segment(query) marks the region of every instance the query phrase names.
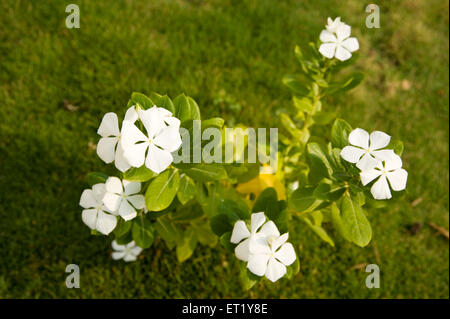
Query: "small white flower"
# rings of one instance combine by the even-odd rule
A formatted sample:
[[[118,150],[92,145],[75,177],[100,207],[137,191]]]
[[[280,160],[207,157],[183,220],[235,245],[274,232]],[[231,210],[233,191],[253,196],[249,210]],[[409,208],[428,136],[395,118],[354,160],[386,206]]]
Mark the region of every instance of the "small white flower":
[[[258,238],[265,238],[269,236],[273,236],[274,234],[279,236],[278,230],[275,224],[271,220],[265,224],[266,218],[263,212],[258,213],[253,213],[251,216],[251,227],[250,232],[248,229],[244,221],[240,220],[235,223],[230,241],[234,244],[239,244],[235,249],[235,253],[237,258],[244,261],[247,261],[250,254],[251,246],[255,243]]]
[[[85,224],[91,229],[96,230],[105,235],[107,235],[115,228],[117,223],[117,219],[104,205],[102,201],[103,196],[106,192],[105,184],[102,183],[93,185],[92,189],[85,189],[82,194],[80,200],[80,206],[85,208],[82,212],[82,219]]]
[[[351,163],[355,163],[358,168],[363,171],[369,170],[374,168],[380,163],[378,162],[395,158],[399,158],[399,156],[395,154],[393,150],[383,149],[382,148],[386,147],[390,142],[391,137],[385,133],[380,131],[375,131],[370,134],[363,129],[357,128],[350,133],[348,138],[350,144],[355,146],[346,146],[341,150],[340,155],[343,159]]]
[[[103,197],[102,200],[107,209],[113,212],[117,212],[126,221],[130,220],[136,217],[137,213],[135,209],[143,209],[145,206],[145,198],[142,194],[138,194],[141,189],[141,184],[138,182],[132,182],[124,180],[122,181],[116,177],[109,177],[105,184],[106,192]]]
[[[351,27],[340,21],[340,18],[336,18],[334,21],[328,18],[328,24],[326,27],[327,30],[323,30],[320,35],[320,39],[322,43],[319,49],[320,53],[327,58],[331,58],[336,57],[338,60],[343,61],[348,60],[352,56],[351,52],[354,52],[359,49],[359,44],[358,40],[354,37],[350,37],[351,31]]]
[[[165,170],[173,161],[172,152],[176,151],[182,144],[179,128],[180,122],[177,118],[173,117],[170,111],[155,106],[146,110],[137,109],[138,115],[146,130],[147,135],[141,132],[133,123],[126,121],[123,122],[122,146],[124,150],[124,155],[132,167],[140,167],[145,163],[146,167],[158,174]]]
[[[295,262],[296,257],[295,251],[291,243],[286,243],[288,236],[288,232],[280,236],[272,236],[266,239],[264,243],[253,245],[252,252],[249,257],[247,268],[256,275],[261,276],[265,275],[270,281],[275,282],[286,274],[287,271],[286,266],[288,266]]]
[[[120,141],[121,137],[121,133],[119,129],[118,118],[116,114],[111,112],[105,114],[98,129],[97,133],[102,137],[99,141],[97,147],[97,155],[106,163],[110,163],[114,161],[116,168],[123,172],[127,170],[131,167],[124,156],[122,147]],[[134,106],[131,106],[126,112],[124,121],[129,121],[133,123],[137,120],[138,116]]]
[[[142,248],[136,245],[134,241],[131,242],[126,245],[119,245],[115,240],[112,242],[112,246],[113,250],[116,250],[112,253],[112,257],[115,261],[116,260],[122,259],[127,262],[136,261],[138,255],[142,252]]]
[[[387,160],[383,163],[379,162],[376,168],[367,170],[360,173],[361,180],[363,185],[366,185],[378,177],[380,178],[371,186],[371,192],[374,198],[378,200],[389,199],[392,197],[390,187],[395,191],[400,191],[406,188],[408,174],[406,170],[402,169],[402,163],[401,158],[397,156]]]

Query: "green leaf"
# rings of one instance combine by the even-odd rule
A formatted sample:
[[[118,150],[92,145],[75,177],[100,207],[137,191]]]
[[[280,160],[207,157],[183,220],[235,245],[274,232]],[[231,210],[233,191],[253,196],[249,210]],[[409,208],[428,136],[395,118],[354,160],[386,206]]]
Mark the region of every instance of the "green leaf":
[[[335,201],[339,199],[344,193],[346,189],[345,187],[334,187],[333,189],[332,185],[325,183],[321,183],[315,188],[314,193],[314,195],[317,199],[327,201]]]
[[[105,183],[109,176],[108,175],[101,172],[91,172],[87,174],[88,185],[92,186],[99,183]]]
[[[197,244],[197,237],[195,233],[194,229],[190,228],[184,232],[182,237],[178,240],[177,244],[176,251],[177,258],[180,263],[183,262],[189,258],[190,258],[194,251]]]
[[[209,164],[178,164],[177,167],[179,167],[183,173],[185,173],[196,181],[204,182],[211,181],[226,179],[227,175],[226,171],[222,164],[214,163]]]
[[[154,230],[152,225],[149,220],[144,217],[145,216],[140,216],[133,221],[132,234],[133,240],[135,241],[136,245],[144,249],[149,247],[152,245],[154,238]]]
[[[342,200],[341,205],[342,220],[344,228],[352,242],[361,247],[365,246],[370,242],[372,235],[372,231],[371,226],[365,215],[363,210],[356,202],[351,199],[350,195],[347,194]]]
[[[176,211],[173,211],[168,214],[170,214],[170,218],[175,221],[190,221],[199,218],[203,216],[202,207],[197,203],[193,203],[192,205],[190,204],[182,206],[181,205],[177,207]]]
[[[286,279],[290,279],[297,275],[300,270],[300,262],[298,258],[299,257],[297,257],[293,264],[287,267],[287,271],[285,277]]]
[[[314,188],[312,187],[299,187],[292,193],[289,199],[288,203],[290,207],[296,211],[301,212],[305,211],[313,206],[316,202],[317,201],[314,195]]]
[[[200,120],[200,113],[199,108],[196,102],[192,98],[188,97],[182,94],[175,98],[173,102],[175,110],[175,117],[179,118],[181,122],[192,120]]]
[[[240,269],[239,278],[242,285],[245,290],[248,290],[252,288],[260,279],[260,278],[252,274],[247,268],[246,263],[240,263]]]
[[[302,218],[302,219],[322,240],[326,242],[333,247],[335,246],[334,241],[329,236],[325,230],[321,225],[314,224],[308,219],[310,218]]]
[[[219,237],[223,235],[224,233],[231,232],[233,228],[233,224],[230,222],[230,218],[227,215],[223,214],[218,214],[214,216],[213,216],[210,221],[210,225],[213,232]]]
[[[288,114],[284,113],[281,113],[280,116],[281,122],[282,124],[291,135],[296,139],[300,139],[301,135],[301,132],[294,123]]]
[[[336,118],[337,114],[336,112],[319,112],[314,115],[313,114],[313,119],[316,124],[321,125],[326,125],[330,123]]]
[[[351,238],[342,220],[340,211],[336,203],[333,203],[331,207],[331,220],[334,226],[338,233],[339,234],[345,239],[351,242],[352,242]]]
[[[155,173],[149,169],[144,165],[138,168],[131,168],[124,173],[123,175],[123,179],[130,181],[137,182],[145,182],[159,175]]]
[[[403,142],[399,140],[391,140],[391,141],[387,147],[387,149],[393,149],[396,154],[400,156],[403,154],[404,146]]]
[[[117,239],[124,236],[131,230],[133,222],[131,220],[129,221],[125,221],[121,218],[120,217],[118,224],[114,230],[115,231],[113,231]]]
[[[352,130],[352,127],[345,120],[337,118],[333,124],[331,132],[331,142],[333,146],[341,149],[348,145],[349,145],[348,138],[349,135]]]
[[[201,124],[202,126],[202,130],[206,129],[207,128],[213,127],[221,129],[223,127],[224,123],[224,119],[220,118],[209,118],[211,119],[203,120]]]
[[[209,225],[209,224],[204,221],[200,221],[200,222],[191,223],[192,226],[197,236],[198,242],[203,245],[211,247],[215,247],[217,243],[218,239],[218,238],[212,231]]]
[[[283,84],[285,85],[295,93],[301,96],[305,96],[309,94],[309,89],[294,76],[290,75],[285,75],[282,80]]]
[[[219,214],[223,214],[227,216],[228,216],[229,220],[232,225],[239,219],[244,220],[249,219],[250,217],[249,209],[245,203],[240,205],[234,201],[229,199],[226,199],[222,200],[218,207]]]
[[[157,217],[154,227],[157,232],[160,236],[166,243],[169,249],[172,249],[180,238],[182,234],[181,235],[181,231],[177,228],[175,224],[169,220],[166,216],[162,216],[158,218]]]
[[[145,194],[145,199],[146,205],[149,211],[159,211],[163,210],[169,206],[172,202],[177,193],[179,187],[180,179],[179,175],[178,170],[174,169],[168,169],[153,179],[147,190]]]
[[[138,104],[141,106],[145,109],[147,109],[151,108],[154,104],[152,100],[143,94],[138,92],[134,92],[131,96],[132,101],[136,103],[134,104]]]
[[[330,83],[330,84],[326,92],[326,94],[330,95],[347,91],[355,87],[361,83],[364,78],[364,77],[363,73],[359,72],[357,72],[353,74],[344,79],[345,80]]]
[[[311,184],[316,184],[324,178],[328,178],[332,176],[333,170],[328,159],[327,154],[325,150],[320,144],[316,143],[309,143],[307,146],[307,158],[309,162],[310,166],[309,177]]]
[[[300,98],[296,96],[293,96],[293,101],[294,105],[299,111],[304,112],[310,114],[313,112],[314,108],[313,104],[311,103],[310,99],[309,99],[305,97]]]
[[[220,242],[223,247],[228,251],[232,253],[234,253],[234,250],[236,246],[236,245],[230,242],[232,233],[231,232],[227,232],[223,234],[220,237]]]
[[[173,103],[170,98],[166,95],[163,96],[158,94],[154,92],[153,92],[151,93],[150,94],[150,99],[153,101],[155,105],[159,107],[164,108],[169,111],[173,114],[175,113],[175,108]]]
[[[182,174],[180,179],[180,183],[179,188],[177,193],[177,197],[181,204],[186,204],[187,202],[195,197],[196,190],[194,181],[188,176],[186,174]]]

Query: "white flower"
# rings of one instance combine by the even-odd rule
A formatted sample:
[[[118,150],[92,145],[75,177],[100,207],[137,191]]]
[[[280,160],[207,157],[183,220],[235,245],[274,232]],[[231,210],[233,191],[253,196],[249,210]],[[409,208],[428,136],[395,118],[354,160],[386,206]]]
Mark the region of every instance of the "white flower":
[[[115,261],[116,260],[122,259],[127,262],[136,261],[138,255],[142,252],[142,248],[138,246],[136,246],[134,241],[131,242],[126,245],[119,245],[115,240],[112,242],[112,246],[113,250],[116,250],[112,253],[112,257]]]
[[[288,232],[280,236],[272,236],[267,238],[265,242],[252,246],[252,252],[249,257],[247,268],[256,275],[261,276],[265,275],[270,281],[275,282],[286,274],[287,271],[286,266],[288,266],[295,262],[296,257],[295,251],[291,243],[286,243],[288,236]]]
[[[365,186],[379,176],[379,179],[371,186],[371,192],[374,198],[378,200],[389,199],[392,197],[390,187],[395,191],[400,191],[406,188],[408,174],[406,170],[402,169],[402,162],[400,157],[397,156],[387,160],[383,163],[380,161],[376,168],[363,171],[360,174],[362,184]]]
[[[244,221],[240,220],[235,223],[230,241],[234,244],[239,244],[235,249],[235,253],[237,258],[244,261],[248,260],[250,253],[251,246],[255,243],[258,238],[265,238],[268,236],[275,234],[279,234],[278,230],[275,224],[271,220],[264,225],[266,218],[263,212],[253,213],[251,216],[251,227],[250,232],[248,229]],[[261,230],[258,232],[259,228]]]
[[[172,152],[176,151],[182,144],[179,128],[180,122],[177,118],[173,117],[171,112],[155,106],[147,110],[138,109],[139,118],[142,122],[148,135],[143,134],[133,123],[124,120],[122,134],[122,146],[124,150],[124,155],[132,167],[140,167],[145,163],[146,167],[158,174],[166,169],[173,161]]]
[[[358,168],[363,171],[369,170],[374,168],[380,163],[378,162],[396,158],[398,161],[399,156],[395,154],[393,150],[383,149],[382,148],[386,147],[390,142],[391,137],[385,133],[380,131],[375,131],[370,134],[363,129],[357,128],[350,133],[348,138],[350,144],[355,146],[347,146],[342,149],[340,153],[341,157],[348,162],[355,163]]]
[[[106,192],[104,195],[102,200],[107,209],[113,212],[117,212],[126,221],[130,220],[136,217],[137,215],[135,208],[140,209],[145,208],[145,197],[141,194],[137,194],[141,189],[141,184],[138,182],[132,182],[124,180],[122,181],[116,177],[109,177],[105,184]]]
[[[105,235],[107,235],[116,227],[117,221],[116,216],[112,215],[110,211],[106,208],[102,202],[102,199],[106,191],[105,184],[102,183],[93,185],[92,189],[85,189],[82,194],[80,200],[80,206],[85,208],[82,212],[82,219],[85,224],[90,228],[96,230]]]
[[[97,147],[97,155],[106,163],[110,163],[114,161],[116,168],[123,172],[127,170],[131,167],[124,156],[122,147],[120,141],[121,137],[121,133],[119,130],[118,118],[116,114],[111,112],[105,114],[98,129],[97,133],[102,137],[99,141]],[[138,117],[134,106],[132,106],[126,112],[124,121],[129,121],[134,123]]]
[[[352,56],[351,52],[354,52],[359,49],[359,45],[358,40],[354,37],[350,37],[351,31],[351,27],[340,21],[340,18],[336,18],[334,21],[328,18],[328,24],[326,27],[327,30],[323,30],[320,35],[320,39],[322,43],[318,51],[324,56],[331,59],[331,58],[336,57],[338,60],[343,61],[348,60]]]

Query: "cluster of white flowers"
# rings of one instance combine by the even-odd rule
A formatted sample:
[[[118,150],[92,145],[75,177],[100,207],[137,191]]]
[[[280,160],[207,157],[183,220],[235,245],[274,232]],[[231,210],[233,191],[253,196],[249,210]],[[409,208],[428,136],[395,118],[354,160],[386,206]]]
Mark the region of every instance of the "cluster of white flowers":
[[[117,214],[127,221],[137,217],[136,209],[143,209],[145,206],[145,199],[142,194],[138,194],[141,188],[141,184],[137,182],[131,182],[114,177],[109,177],[106,182],[93,185],[92,189],[85,189],[81,195],[80,204],[84,209],[82,212],[82,220],[88,227],[101,233],[107,235],[113,231],[117,224]]]
[[[334,57],[340,61],[344,61],[350,59],[352,55],[351,53],[359,49],[359,44],[358,40],[354,37],[350,37],[351,31],[351,27],[343,22],[342,23],[339,16],[334,20],[328,17],[328,23],[326,26],[326,30],[323,30],[320,35],[320,40],[322,43],[319,49],[320,53],[327,58],[331,59]]]
[[[237,258],[246,262],[249,270],[256,275],[261,276],[266,276],[270,281],[275,282],[286,274],[287,270],[286,267],[295,262],[296,258],[295,251],[291,243],[286,243],[288,237],[288,233],[281,235],[273,221],[266,222],[266,218],[263,212],[251,214],[251,225],[249,231],[245,222],[240,220],[235,223],[230,241],[234,244],[238,244],[235,249],[235,253]]]
[[[135,244],[135,242],[133,241],[125,245],[120,245],[114,240],[112,243],[113,252],[111,257],[115,260],[123,259],[126,262],[136,261],[137,260],[137,256],[141,253],[143,249]]]
[[[172,152],[178,150],[182,143],[179,131],[180,123],[179,119],[173,117],[171,112],[163,108],[155,106],[149,109],[145,110],[139,107],[131,106],[127,111],[120,131],[117,114],[110,112],[105,114],[103,118],[97,133],[102,137],[97,146],[97,153],[102,160],[106,163],[110,163],[114,161],[116,168],[123,172],[127,170],[131,167],[140,167],[145,164],[146,167],[158,174],[165,170],[173,161]],[[148,134],[144,134],[135,124],[139,119]]]
[[[356,165],[361,171],[360,176],[363,185],[366,185],[378,177],[380,178],[375,182],[371,188],[371,192],[374,198],[378,200],[389,199],[392,197],[390,188],[395,191],[400,191],[405,189],[408,175],[407,171],[402,168],[402,159],[393,150],[384,148],[390,144],[391,137],[383,132],[375,131],[370,134],[362,129],[358,128],[349,133],[349,143],[354,146],[347,146],[342,149],[340,154],[343,159]]]

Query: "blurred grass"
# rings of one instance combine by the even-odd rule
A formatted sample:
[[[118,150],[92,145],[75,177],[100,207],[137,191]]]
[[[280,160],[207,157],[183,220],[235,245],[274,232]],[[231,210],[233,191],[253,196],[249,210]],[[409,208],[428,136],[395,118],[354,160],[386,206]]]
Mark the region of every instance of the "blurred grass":
[[[365,28],[365,3],[358,1],[255,1],[154,0],[150,1],[78,1],[81,12],[81,29],[66,29],[65,24],[67,1],[11,1],[0,3],[0,196],[0,298],[129,297],[221,298],[226,297],[293,298],[449,298],[449,242],[428,226],[428,221],[449,228],[449,72],[449,33],[448,2],[417,0],[392,1],[380,3],[381,29]],[[172,96],[184,92],[197,100],[205,116],[233,117],[250,126],[274,126],[275,112],[290,105],[290,93],[280,84],[283,74],[300,71],[293,53],[294,45],[316,40],[328,17],[341,16],[361,42],[360,57],[355,67],[367,75],[360,87],[330,102],[326,107],[335,108],[354,126],[385,131],[405,142],[404,165],[409,172],[408,193],[404,201],[369,215],[374,231],[373,241],[366,249],[360,249],[338,239],[335,249],[326,245],[301,223],[293,234],[302,265],[301,273],[293,280],[261,285],[248,292],[242,291],[237,278],[238,270],[233,256],[226,256],[221,248],[198,248],[191,259],[180,265],[161,241],[145,252],[139,263],[113,262],[110,257],[110,240],[91,235],[81,220],[79,197],[86,185],[85,173],[104,168],[93,147],[97,141],[96,130],[103,114],[108,111],[122,113],[132,91],[167,93]],[[381,289],[367,289],[364,284],[367,273],[352,266],[364,263],[377,263],[381,270]],[[71,262],[81,267],[81,289],[66,289],[64,268]],[[227,103],[214,103],[220,94],[240,105],[241,111],[231,110]],[[79,108],[72,112],[63,107],[64,99]],[[410,227],[416,223],[422,226],[414,235]]]

